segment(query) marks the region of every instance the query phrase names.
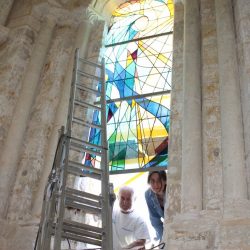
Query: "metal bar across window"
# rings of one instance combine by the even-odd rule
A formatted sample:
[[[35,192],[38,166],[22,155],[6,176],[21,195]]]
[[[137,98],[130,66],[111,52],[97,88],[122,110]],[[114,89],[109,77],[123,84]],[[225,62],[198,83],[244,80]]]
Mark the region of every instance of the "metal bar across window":
[[[124,41],[111,44],[105,45],[105,48],[112,47],[118,45],[120,45],[128,43],[142,40],[149,39],[161,36],[173,34],[173,31],[169,31],[171,32],[166,32],[154,35],[141,37],[139,38],[128,40]]]
[[[141,172],[155,171],[154,170],[156,171],[165,170],[167,169],[167,166],[163,167],[157,166],[154,167],[142,168],[129,169],[119,170],[110,170],[109,173],[110,175],[119,174],[138,173]]]
[[[116,102],[120,102],[126,100],[141,99],[141,98],[157,96],[158,95],[163,95],[170,94],[171,92],[171,90],[165,90],[167,91],[162,91],[151,93],[144,94],[138,95],[130,96],[119,98],[107,100],[106,101],[107,104]],[[95,102],[96,105],[100,103],[101,102]]]

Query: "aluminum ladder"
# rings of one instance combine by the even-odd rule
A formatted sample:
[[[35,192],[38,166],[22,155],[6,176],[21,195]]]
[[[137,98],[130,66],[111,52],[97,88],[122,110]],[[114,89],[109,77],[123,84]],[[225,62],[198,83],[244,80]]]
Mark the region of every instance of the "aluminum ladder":
[[[114,200],[113,186],[109,182],[108,158],[107,153],[108,147],[106,135],[106,120],[105,67],[104,60],[99,64],[87,61],[79,57],[79,49],[76,49],[75,55],[72,81],[66,131],[62,127],[52,169],[45,188],[40,225],[35,246],[35,250],[61,250],[64,243],[64,249],[71,249],[71,247],[65,248],[65,244],[70,241],[90,244],[98,249],[109,250],[113,249],[112,244],[112,208]],[[75,188],[73,184],[75,176],[80,176],[86,180],[93,179],[100,181],[100,194],[95,194]],[[77,221],[66,215],[70,209],[79,212],[98,215],[101,222],[101,226],[93,226],[86,223]],[[99,129],[101,137],[101,145],[94,144],[82,138],[91,128]],[[85,154],[95,155],[99,160],[99,167],[95,167],[84,164],[82,160]],[[99,110],[101,119],[100,124],[93,123],[91,116],[94,110]],[[90,122],[85,119],[89,116],[91,117]]]

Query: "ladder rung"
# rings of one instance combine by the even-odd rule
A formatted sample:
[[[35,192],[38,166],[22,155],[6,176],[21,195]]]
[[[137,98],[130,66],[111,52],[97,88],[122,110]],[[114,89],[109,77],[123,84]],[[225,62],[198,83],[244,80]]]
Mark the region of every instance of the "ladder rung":
[[[98,156],[101,156],[102,155],[101,152],[97,151],[92,149],[86,148],[86,146],[79,144],[71,142],[70,147],[72,149],[77,149],[75,150],[82,153],[83,152],[84,152]]]
[[[63,236],[61,237],[76,240],[71,237],[80,237],[85,240],[81,242],[83,242],[90,243],[90,240],[95,241],[99,241],[98,242],[102,240],[103,230],[102,228],[98,227],[90,226],[92,225],[83,224],[73,221],[66,220],[63,222],[62,229],[62,235]],[[54,234],[54,232],[56,225],[54,222],[51,226],[52,228],[52,234]],[[93,243],[94,242],[91,242],[92,245]],[[94,243],[96,244],[97,244],[96,242]]]
[[[73,208],[79,209],[91,214],[99,214],[101,213],[101,209],[99,208],[89,206],[74,202],[68,199],[66,199],[65,202],[65,206],[67,206]]]
[[[91,175],[91,173],[95,173],[99,175],[103,174],[102,173],[102,170],[92,167],[90,167],[80,163],[72,161],[69,161],[69,166],[72,166],[77,167],[77,168],[86,170],[90,172]]]
[[[81,197],[77,196],[73,194],[67,193],[66,195],[66,199],[71,200],[73,202],[78,202],[84,205],[84,204],[88,206],[90,206],[94,208],[99,208],[100,210],[101,206],[100,202],[95,201]]]
[[[91,232],[81,229],[77,228],[67,225],[63,225],[63,228],[64,232],[68,232],[74,234],[80,235],[81,236],[85,236],[89,237],[93,239],[100,240],[102,239],[102,234],[94,233],[96,232]]]
[[[98,150],[100,151],[104,149],[103,147],[96,144],[91,143],[84,140],[79,139],[74,137],[70,137],[71,142],[83,144],[86,146],[91,148],[92,150],[93,148]]]
[[[102,197],[100,196],[89,193],[82,191],[74,189],[68,187],[64,190],[69,193],[73,193],[77,195],[83,196],[89,198],[99,201],[103,200],[102,199]]]
[[[65,219],[63,222],[63,224],[72,226],[82,229],[94,232],[102,233],[103,231],[103,229],[99,227],[93,226],[87,224],[83,224],[78,222]]]
[[[102,128],[100,125],[94,124],[83,120],[79,118],[73,117],[72,121],[81,125],[86,125],[84,126],[96,128],[101,130]]]
[[[102,80],[102,78],[94,75],[92,75],[88,73],[82,71],[78,69],[77,71],[80,75],[85,76],[89,78],[94,79],[98,81]]]
[[[87,171],[87,172],[82,170],[79,168],[72,166],[68,166],[67,168],[67,172],[74,175],[84,177],[89,177],[99,180],[101,180],[101,176],[95,173],[91,173]]]
[[[100,94],[100,92],[98,90],[94,89],[91,88],[83,85],[79,83],[77,83],[75,84],[77,88],[84,91],[88,91],[92,92],[96,94]]]
[[[100,246],[102,245],[102,241],[94,240],[90,238],[81,236],[68,233],[62,233],[62,237],[67,239],[76,241],[80,242],[87,243],[95,245]]]
[[[85,59],[79,57],[79,60],[85,63],[93,66],[96,67],[102,68],[102,65],[101,64],[92,62]]]
[[[98,156],[99,156],[103,155],[99,152],[89,149],[82,145],[74,143],[71,143],[70,145],[70,149],[76,151],[80,153],[84,152]]]
[[[95,109],[101,111],[101,107],[97,106],[93,104],[88,103],[84,101],[76,100],[74,100],[74,103],[81,106],[86,107],[92,107],[90,108]]]

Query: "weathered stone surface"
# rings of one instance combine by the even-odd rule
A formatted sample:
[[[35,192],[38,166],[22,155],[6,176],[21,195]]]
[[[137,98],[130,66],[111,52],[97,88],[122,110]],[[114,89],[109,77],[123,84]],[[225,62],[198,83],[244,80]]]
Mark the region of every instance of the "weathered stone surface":
[[[90,1],[82,0],[26,0],[15,1],[11,13],[12,0],[0,0],[0,23],[7,26],[0,26],[0,75],[1,79],[0,92],[0,155],[2,150],[22,86],[22,82],[41,20],[47,15],[53,16],[58,25],[53,37],[49,53],[43,71],[32,112],[24,137],[22,153],[14,187],[10,199],[9,218],[15,221],[0,220],[0,250],[14,250],[19,249],[32,250],[37,230],[38,221],[33,221],[31,214],[31,209],[35,194],[40,178],[45,166],[51,159],[47,155],[53,155],[55,147],[51,140],[52,130],[54,135],[59,121],[63,120],[66,108],[60,113],[59,99],[66,100],[67,95],[61,92],[68,89],[64,85],[70,74],[66,75],[67,68],[71,68],[70,57],[72,59],[75,36],[75,28],[88,17],[88,13],[83,11]],[[225,200],[225,194],[229,189],[222,186],[226,179],[230,185],[234,177],[226,178],[222,150],[222,129],[227,129],[227,124],[221,125],[221,91],[219,87],[219,78],[222,73],[226,75],[231,73],[231,68],[226,72],[220,72],[218,65],[218,54],[221,52],[217,45],[219,32],[216,24],[224,18],[224,11],[215,19],[216,8],[215,1],[220,4],[221,0],[200,0],[201,36],[201,60],[202,104],[200,108],[202,112],[202,166],[203,174],[202,178],[203,206],[201,211],[197,213],[181,213],[182,185],[182,132],[183,124],[190,121],[190,115],[183,121],[183,109],[186,104],[183,100],[183,69],[191,60],[183,64],[183,47],[185,42],[183,38],[184,22],[184,5],[191,2],[178,0],[175,4],[175,13],[171,117],[169,145],[168,196],[169,205],[165,210],[165,232],[164,239],[169,250],[250,250],[250,207],[249,200]],[[233,0],[234,19],[232,18],[236,32],[237,64],[239,71],[244,132],[245,160],[248,179],[248,199],[250,192],[250,94],[249,88],[250,70],[250,0]],[[87,57],[95,62],[100,60],[102,53],[104,22],[95,20],[90,39],[85,39]],[[104,11],[108,12],[104,16],[108,21],[112,10],[117,5],[125,0],[104,1],[98,0],[91,3],[91,16],[99,19]],[[227,146],[231,146],[236,138],[238,127],[234,127]],[[71,211],[66,215],[81,220],[83,217]],[[82,112],[86,119],[91,119],[91,113],[86,111]],[[225,112],[233,107],[230,101]],[[236,112],[234,119],[238,119],[241,112]],[[85,133],[76,128],[74,132],[80,134]],[[236,175],[239,167],[236,163],[234,167]],[[82,95],[87,98],[92,98],[83,91]],[[0,182],[4,178],[4,174],[0,174]],[[225,47],[231,41],[225,40]],[[228,158],[233,159],[235,151]],[[87,138],[87,131],[83,136]]]
[[[237,35],[238,58],[239,62],[240,82],[241,91],[242,107],[243,121],[245,144],[245,149],[246,165],[248,185],[248,198],[250,198],[250,139],[249,141],[250,135],[250,90],[249,86],[250,72],[250,34],[249,30],[250,24],[250,5],[249,1],[241,0],[239,1],[235,1],[235,19],[236,23],[235,24]],[[241,7],[243,4],[244,8]]]
[[[194,250],[209,249],[229,250],[236,249],[250,249],[249,238],[249,212],[249,201],[245,200],[227,201],[224,200],[223,182],[225,178],[223,174],[223,168],[221,144],[221,118],[218,61],[217,36],[214,1],[200,0],[200,6],[202,26],[201,25],[202,43],[201,49],[202,53],[202,109],[203,153],[203,210],[200,214],[193,217],[188,214],[175,214],[171,219],[166,220],[165,233],[164,239],[167,243],[167,249],[174,250],[190,249]],[[249,155],[248,150],[249,140],[247,135],[249,128],[247,115],[249,111],[249,92],[246,86],[249,85],[249,78],[247,68],[249,58],[248,51],[248,31],[249,23],[245,21],[244,25],[236,22],[238,28],[242,27],[241,34],[237,36],[238,42],[239,57],[242,67],[240,75],[242,80],[241,84],[243,100],[244,127],[248,129],[244,131],[247,164],[248,164]],[[176,173],[175,167],[172,171],[170,164],[169,171],[169,188],[170,203],[173,209],[174,197],[179,198],[179,194],[176,194],[173,190],[178,190],[175,188],[175,176],[170,173]],[[235,1],[235,6],[237,15],[249,19],[249,7],[243,10],[239,6],[246,6],[250,4],[243,1],[239,2]],[[174,95],[172,98],[173,109],[171,122],[175,122],[178,118],[181,112],[176,112],[176,105],[178,105],[178,100]],[[173,138],[175,143],[170,144],[170,151],[178,152],[177,144],[178,136],[175,131],[171,130],[170,139]],[[233,225],[228,225],[229,222],[224,221],[222,217],[234,220]],[[175,83],[181,77],[177,74],[173,74],[173,82]],[[173,72],[180,67],[181,61],[173,67]],[[178,51],[174,51],[174,60],[177,52],[182,51],[180,46]],[[180,159],[175,154],[169,157],[175,159]],[[172,95],[176,93],[173,85]],[[239,221],[245,219],[244,225]],[[242,42],[242,37],[245,37],[245,43]],[[175,213],[168,208],[168,212]],[[174,29],[178,31],[182,28]],[[248,174],[250,172],[247,166]],[[234,137],[232,134],[232,141]]]
[[[166,227],[166,232],[168,237],[167,242],[167,249],[186,250],[192,250],[215,249],[216,245],[215,240],[215,231],[217,227],[217,220],[219,217],[219,212],[212,212],[210,213],[194,213],[178,215],[174,218],[173,222],[169,223],[169,227]]]
[[[41,81],[37,96],[31,116],[26,135],[26,139],[24,142],[24,147],[20,163],[17,180],[13,190],[13,197],[9,212],[9,218],[22,220],[29,217],[33,195],[36,188],[36,181],[38,180],[44,165],[44,156],[46,151],[46,147],[53,123],[56,110],[58,103],[59,97],[63,82],[65,73],[72,50],[72,43],[74,36],[74,31],[68,27],[59,27],[56,31],[55,36],[48,55],[47,61],[42,72]]]
[[[30,15],[32,10],[32,1],[30,0],[22,0],[15,2],[15,3],[12,8],[9,16],[9,20],[18,18]]]
[[[1,0],[0,3],[0,25],[5,25],[13,4],[14,0]]]
[[[0,153],[4,143],[12,117],[13,111],[18,98],[21,87],[21,81],[30,57],[36,34],[33,30],[28,27],[20,27],[10,31],[8,41],[4,43],[1,47],[0,54],[0,75],[1,79],[0,96],[0,120],[1,124],[0,133]]]
[[[218,60],[216,28],[215,17],[215,9],[214,2],[203,0],[201,3],[201,16],[202,30],[201,34],[202,38],[202,96],[203,100],[202,107],[203,138],[203,207],[209,209],[221,209],[223,196],[223,185],[221,151],[221,126],[219,90],[218,67]],[[214,68],[213,72],[210,71],[210,67]]]
[[[28,222],[25,224],[14,224],[11,226],[15,226],[15,231],[11,233],[13,234],[8,238],[7,248],[2,250],[16,250],[17,248],[24,249],[34,249],[34,240],[36,237],[38,229],[38,222]]]
[[[220,226],[220,231],[219,238],[220,244],[219,249],[222,250],[246,250],[250,249],[250,221],[249,219],[239,220],[235,219],[233,220],[224,220]]]
[[[167,249],[175,250],[198,250],[209,249],[213,250],[217,249],[222,250],[234,250],[236,249],[245,250],[249,249],[250,245],[250,238],[249,229],[250,223],[249,219],[242,220],[238,219],[230,220],[220,220],[219,214],[213,213],[215,214],[202,214],[196,218],[191,218],[193,217],[187,214],[181,218],[175,220],[171,225],[171,231],[167,227],[167,232],[169,235],[170,240],[167,243]]]
[[[181,162],[182,138],[181,134],[182,128],[182,105],[181,101],[183,93],[183,60],[182,62],[183,54],[183,4],[178,4],[175,8],[175,14],[176,18],[174,22],[174,27],[176,27],[174,35],[174,43],[173,51],[174,49],[173,62],[173,74],[171,100],[170,132],[169,143],[169,159],[168,182],[168,199],[169,205],[166,212],[167,218],[171,220],[175,214],[180,212],[181,206],[181,188],[180,184],[181,180]]]
[[[103,42],[104,23],[103,21],[96,21],[94,26],[92,29],[92,30],[88,45],[89,47],[86,57],[88,59],[91,61],[96,62],[100,61],[100,60],[102,57],[101,56],[104,51],[101,50]]]

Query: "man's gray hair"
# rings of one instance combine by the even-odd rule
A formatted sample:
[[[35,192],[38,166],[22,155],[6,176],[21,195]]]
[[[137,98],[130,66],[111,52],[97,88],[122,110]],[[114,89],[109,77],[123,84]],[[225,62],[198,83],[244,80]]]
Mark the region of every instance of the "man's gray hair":
[[[119,198],[122,191],[126,191],[130,192],[132,197],[133,197],[134,200],[135,198],[135,193],[133,188],[128,186],[124,186],[120,187],[118,194],[118,196]]]

